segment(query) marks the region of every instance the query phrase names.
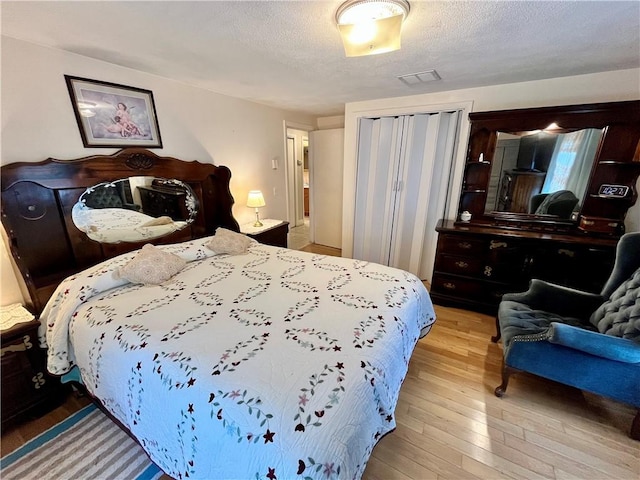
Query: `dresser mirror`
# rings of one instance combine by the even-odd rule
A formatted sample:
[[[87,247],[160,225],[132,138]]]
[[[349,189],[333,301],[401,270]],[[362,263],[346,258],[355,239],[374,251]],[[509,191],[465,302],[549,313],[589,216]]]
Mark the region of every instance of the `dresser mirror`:
[[[510,132],[498,131],[495,153],[492,160],[485,206],[485,214],[504,212],[543,215],[565,219],[575,218],[581,208],[596,154],[604,132],[604,129],[583,129],[570,132],[564,132],[552,127],[544,130],[524,132]]]
[[[471,113],[469,117],[471,125],[468,148],[458,213],[467,212],[471,213],[471,223],[494,224],[534,230],[538,229],[570,231],[575,228],[598,233],[619,234],[623,230],[626,212],[637,200],[636,181],[640,172],[640,101],[618,102]],[[616,196],[603,194],[603,188],[622,193]]]
[[[74,225],[91,239],[101,243],[142,242],[162,237],[183,229],[193,222],[197,214],[197,201],[192,189],[186,183],[173,179],[165,179],[148,176],[134,176],[110,182],[105,182],[88,188],[81,196],[72,209],[72,218]]]

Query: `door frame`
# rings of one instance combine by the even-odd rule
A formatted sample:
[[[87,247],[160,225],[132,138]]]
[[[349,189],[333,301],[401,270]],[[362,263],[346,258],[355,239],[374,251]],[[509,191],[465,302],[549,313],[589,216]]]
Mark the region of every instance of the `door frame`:
[[[302,201],[304,192],[301,172],[299,176],[299,184],[296,186],[296,157],[290,158],[289,147],[290,130],[294,130],[306,133],[307,142],[310,143],[309,136],[309,132],[315,129],[312,126],[293,122],[289,122],[285,120],[283,123],[285,162],[286,203],[287,207],[287,221],[289,221],[291,227],[295,227],[298,220],[296,213],[296,188],[299,187],[299,197]],[[299,151],[300,161],[302,164],[302,142],[300,142]],[[310,228],[313,221],[312,213],[310,212],[309,218]],[[309,164],[310,173],[312,168],[312,163],[310,159]],[[302,203],[302,214],[304,219],[303,205]],[[310,189],[311,187],[311,174],[310,176]],[[310,237],[310,241],[314,240]]]

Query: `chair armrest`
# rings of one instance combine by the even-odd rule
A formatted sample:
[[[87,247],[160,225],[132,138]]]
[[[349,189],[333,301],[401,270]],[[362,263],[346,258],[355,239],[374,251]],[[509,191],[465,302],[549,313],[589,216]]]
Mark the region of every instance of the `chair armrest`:
[[[548,334],[548,341],[552,343],[561,345],[588,353],[592,355],[626,363],[636,363],[640,364],[640,345],[632,340],[604,334],[556,322],[552,322]]]
[[[582,319],[588,319],[591,315],[604,301],[600,295],[582,291],[571,288],[558,285],[537,279],[531,279],[528,291],[521,293],[510,293],[503,295],[502,301],[513,301],[525,304],[534,310],[542,310],[555,313],[561,316],[572,317]]]

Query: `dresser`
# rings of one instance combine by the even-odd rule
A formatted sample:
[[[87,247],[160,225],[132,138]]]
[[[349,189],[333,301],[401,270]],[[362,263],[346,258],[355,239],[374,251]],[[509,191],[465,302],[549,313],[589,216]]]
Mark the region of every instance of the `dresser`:
[[[536,278],[586,291],[599,292],[606,281],[613,267],[617,238],[598,238],[567,234],[526,231],[508,228],[467,224],[441,219],[437,227],[438,239],[433,279],[430,293],[434,303],[459,307],[492,314],[496,312],[503,293],[525,291],[531,279]]]
[[[279,247],[287,248],[288,243],[287,240],[289,222],[272,219],[262,219],[261,222],[263,225],[259,227],[255,227],[253,222],[247,223],[240,226],[241,232],[263,244]]]
[[[186,205],[186,194],[183,190],[163,188],[139,186],[137,188],[140,194],[143,213],[154,217],[167,216],[175,221],[186,220],[190,217]]]
[[[59,380],[46,372],[46,352],[39,347],[37,334],[40,322],[32,316],[30,320],[20,322],[0,331],[1,339],[1,403],[2,429],[15,422],[30,415],[37,415],[59,404],[63,397],[64,389]]]

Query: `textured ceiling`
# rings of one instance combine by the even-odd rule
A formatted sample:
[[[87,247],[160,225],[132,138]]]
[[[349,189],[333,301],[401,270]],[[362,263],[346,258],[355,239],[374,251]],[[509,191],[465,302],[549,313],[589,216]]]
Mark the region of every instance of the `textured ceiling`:
[[[61,2],[1,1],[2,35],[64,50],[191,84],[222,94],[319,116],[343,114],[345,102],[357,101],[640,67],[640,2],[594,1],[443,1],[439,2],[410,0],[411,10],[403,29],[402,50],[377,56],[345,58],[334,20],[335,11],[341,2],[337,1],[221,1]],[[409,86],[398,80],[397,76],[436,68],[442,80]]]

